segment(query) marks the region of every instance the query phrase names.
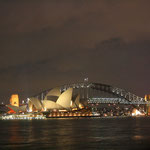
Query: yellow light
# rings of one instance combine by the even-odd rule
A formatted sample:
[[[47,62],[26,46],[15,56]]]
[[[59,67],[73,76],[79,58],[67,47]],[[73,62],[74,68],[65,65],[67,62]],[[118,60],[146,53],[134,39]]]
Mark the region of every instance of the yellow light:
[[[141,116],[146,115],[142,113],[136,109],[133,109],[132,116]]]
[[[11,105],[19,107],[19,98],[18,94],[13,94],[12,96],[11,94],[10,103]]]

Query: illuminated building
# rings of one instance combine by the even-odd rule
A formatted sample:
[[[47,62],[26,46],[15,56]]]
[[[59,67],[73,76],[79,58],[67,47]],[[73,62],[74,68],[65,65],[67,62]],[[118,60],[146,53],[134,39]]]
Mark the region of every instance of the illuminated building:
[[[65,91],[61,93],[60,90],[60,88],[56,87],[58,88],[55,88],[49,91],[46,95],[44,99],[45,100],[39,100],[38,98],[34,97],[29,98],[28,101],[28,111],[31,112],[36,111],[40,111],[57,110],[71,110],[77,108],[81,108],[83,105],[79,102],[80,98],[79,94],[78,96],[77,94],[76,97],[72,97],[73,89],[74,88],[69,88]]]
[[[21,112],[25,112],[26,110],[26,105],[19,106],[19,98],[18,94],[13,94],[12,96],[11,94],[10,103],[9,105],[5,105],[9,108],[9,111],[6,113],[11,114],[15,114]]]
[[[12,96],[11,94],[10,103],[12,106],[16,106],[19,107],[19,98],[18,94],[13,94]]]

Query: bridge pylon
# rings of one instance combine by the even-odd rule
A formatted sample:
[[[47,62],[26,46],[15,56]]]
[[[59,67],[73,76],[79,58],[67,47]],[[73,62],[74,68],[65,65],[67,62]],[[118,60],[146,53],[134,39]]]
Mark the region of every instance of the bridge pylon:
[[[149,117],[150,115],[150,103],[146,104],[146,113]],[[145,95],[145,101],[146,101],[150,102],[150,95]]]

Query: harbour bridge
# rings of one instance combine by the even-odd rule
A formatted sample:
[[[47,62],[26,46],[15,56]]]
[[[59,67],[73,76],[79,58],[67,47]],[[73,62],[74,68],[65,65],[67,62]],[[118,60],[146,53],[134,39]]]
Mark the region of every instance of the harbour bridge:
[[[123,89],[109,85],[105,84],[97,83],[81,82],[79,83],[67,84],[60,86],[61,93],[62,92],[63,92],[69,88],[73,88],[73,96],[79,94],[80,96],[81,101],[84,102],[86,101],[88,104],[101,103],[109,103],[126,104],[130,104],[139,105],[141,104],[146,105],[146,104],[150,105],[150,103],[149,101],[145,101],[145,99],[134,94]],[[43,100],[45,96],[51,89],[42,92],[37,95],[34,96],[38,98],[38,99]]]

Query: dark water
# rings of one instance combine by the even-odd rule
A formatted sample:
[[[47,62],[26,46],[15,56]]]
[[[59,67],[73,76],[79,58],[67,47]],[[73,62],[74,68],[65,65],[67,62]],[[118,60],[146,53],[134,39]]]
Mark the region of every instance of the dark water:
[[[56,150],[54,149],[65,150],[69,149],[72,150],[79,150],[83,149],[88,150],[101,150],[105,149],[112,150],[124,150],[129,149],[134,150],[134,149],[138,150],[145,149],[150,150],[150,117],[140,117],[136,118],[95,118],[87,119],[89,118],[81,119],[60,119],[38,120],[34,120],[30,121],[26,120],[25,121],[21,120],[0,120],[0,150],[5,149],[20,149],[18,150],[26,149],[30,150],[41,149],[39,150],[45,149],[49,149]]]

